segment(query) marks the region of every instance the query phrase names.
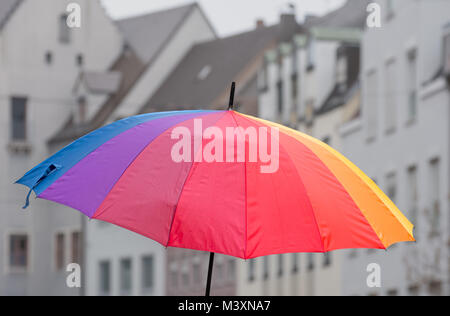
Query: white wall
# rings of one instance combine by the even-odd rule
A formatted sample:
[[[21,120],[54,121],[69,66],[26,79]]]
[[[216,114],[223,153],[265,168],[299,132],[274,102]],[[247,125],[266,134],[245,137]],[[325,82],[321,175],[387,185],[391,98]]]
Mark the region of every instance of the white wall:
[[[121,49],[121,38],[112,22],[106,17],[98,1],[79,0],[82,7],[82,28],[72,31],[72,40],[70,44],[60,44],[58,36],[58,24],[61,14],[65,13],[66,5],[69,1],[51,0],[25,1],[21,4],[5,26],[0,35],[0,163],[0,294],[77,294],[78,290],[68,289],[65,284],[65,273],[55,272],[52,264],[54,253],[53,241],[55,232],[61,229],[72,230],[80,230],[81,217],[78,212],[44,201],[32,199],[30,208],[25,212],[21,210],[27,191],[24,187],[11,184],[28,170],[48,156],[46,141],[60,128],[70,114],[71,90],[80,69],[76,65],[76,56],[80,53],[84,54],[85,67],[107,68],[117,57]],[[10,140],[10,96],[28,96],[27,113],[27,144],[32,150],[27,154],[16,154],[9,150]],[[28,232],[31,245],[31,267],[27,274],[12,274],[7,272],[7,232],[17,230]],[[53,55],[53,62],[50,66],[45,63],[45,53],[50,50]]]
[[[420,293],[425,295],[429,293],[426,282],[430,279],[423,262],[427,260],[437,263],[439,271],[435,275],[442,283],[444,293],[448,294],[448,248],[446,244],[449,230],[448,205],[449,131],[449,108],[450,102],[449,91],[442,78],[424,90],[422,83],[432,78],[437,72],[440,66],[442,47],[442,28],[450,19],[450,1],[406,1],[395,1],[395,8],[399,9],[389,21],[383,20],[383,28],[376,30],[366,30],[363,40],[363,73],[362,77],[363,93],[363,116],[360,122],[352,122],[353,128],[346,133],[344,126],[343,143],[344,153],[370,177],[375,178],[381,189],[386,190],[386,175],[391,172],[396,172],[397,182],[397,205],[407,217],[411,215],[408,210],[407,191],[408,186],[407,170],[412,164],[418,167],[418,196],[419,216],[415,224],[419,230],[415,231],[417,243],[396,245],[385,251],[369,252],[365,250],[358,251],[355,256],[346,255],[343,267],[343,293],[347,295],[387,294],[391,290],[397,290],[399,295],[409,295],[408,288],[418,282],[421,286]],[[430,228],[427,223],[425,210],[430,208],[429,197],[429,169],[430,159],[440,158],[440,173],[441,237],[430,240],[426,232]],[[384,77],[386,61],[391,58],[396,58],[398,79],[395,90],[397,108],[396,131],[386,134],[385,95]],[[406,87],[407,66],[406,61],[407,51],[416,47],[418,54],[418,73],[417,88],[419,92],[418,114],[414,121],[409,122],[406,115],[407,102]],[[379,124],[375,139],[369,141],[367,127],[368,115],[366,73],[377,69],[379,82],[377,115]],[[382,287],[378,289],[367,288],[366,283],[367,274],[366,270],[367,264],[373,262],[381,265]],[[433,257],[439,252],[440,257]],[[414,273],[411,268],[418,269]]]

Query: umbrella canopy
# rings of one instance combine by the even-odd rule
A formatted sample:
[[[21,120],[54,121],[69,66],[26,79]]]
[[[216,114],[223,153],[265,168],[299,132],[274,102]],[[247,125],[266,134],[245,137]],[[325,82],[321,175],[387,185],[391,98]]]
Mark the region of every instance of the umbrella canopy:
[[[277,124],[228,110],[224,111],[182,111],[146,114],[121,120],[94,131],[67,146],[28,172],[17,182],[27,186],[40,198],[53,201],[77,209],[89,217],[112,223],[148,237],[166,246],[186,248],[230,255],[246,259],[273,254],[303,252],[324,252],[345,248],[372,248],[385,249],[394,243],[402,241],[413,241],[413,226],[386,195],[357,167],[331,147],[307,135]]]

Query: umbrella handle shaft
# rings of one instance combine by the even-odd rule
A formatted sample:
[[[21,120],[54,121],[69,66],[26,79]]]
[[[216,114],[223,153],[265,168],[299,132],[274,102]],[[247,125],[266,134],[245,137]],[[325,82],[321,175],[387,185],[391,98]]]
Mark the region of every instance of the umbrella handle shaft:
[[[210,296],[210,292],[212,275],[214,258],[214,254],[212,251],[210,254],[209,263],[207,280],[205,296],[208,297]]]
[[[230,94],[229,105],[228,110],[232,110],[234,105],[234,101],[235,89],[236,83],[234,82],[232,82]]]

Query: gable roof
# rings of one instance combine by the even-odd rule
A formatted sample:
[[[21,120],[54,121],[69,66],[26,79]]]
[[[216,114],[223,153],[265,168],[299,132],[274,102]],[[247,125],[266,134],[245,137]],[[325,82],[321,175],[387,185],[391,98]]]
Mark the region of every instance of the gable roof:
[[[269,46],[283,36],[280,25],[268,27],[260,27],[254,30],[225,38],[217,39],[195,45],[150,99],[143,107],[140,112],[155,111],[175,109],[209,108],[214,100],[222,94],[243,70]],[[237,82],[238,88],[241,83]]]
[[[2,29],[6,24],[11,15],[13,14],[16,9],[23,1],[24,0],[1,0],[0,3],[0,32]]]
[[[195,3],[162,11],[155,12],[148,14],[124,19],[116,21],[119,29],[123,34],[127,42],[134,50],[144,63],[150,62],[181,24],[188,15],[197,5]]]
[[[120,73],[120,81],[115,92],[110,95],[100,109],[91,120],[82,124],[75,124],[72,114],[60,129],[48,141],[49,146],[70,141],[101,127],[110,117],[118,107],[147,69],[155,57],[159,55],[162,50],[170,40],[172,36],[184,22],[186,18],[194,8],[199,8],[197,4],[195,3],[186,6],[170,9],[132,18],[121,20],[117,22],[126,40],[128,45],[117,60],[106,73]],[[96,86],[106,84],[110,86],[113,80],[104,74],[99,76],[94,76],[91,81]]]
[[[146,68],[144,66],[141,61],[133,51],[127,48],[121,55],[110,69],[110,72],[115,73],[119,73],[121,80],[115,92],[110,95],[97,113],[93,117],[90,121],[80,124],[74,124],[73,115],[69,117],[67,121],[63,125],[47,142],[50,146],[51,145],[67,142],[80,137],[102,126],[109,116],[117,107],[122,101],[139,78]]]
[[[365,27],[367,14],[367,8],[368,4],[372,2],[372,0],[347,0],[345,4],[339,8],[323,16],[317,17],[311,17],[308,19],[307,26],[310,27],[320,26],[321,27],[335,27],[358,28],[362,29]]]

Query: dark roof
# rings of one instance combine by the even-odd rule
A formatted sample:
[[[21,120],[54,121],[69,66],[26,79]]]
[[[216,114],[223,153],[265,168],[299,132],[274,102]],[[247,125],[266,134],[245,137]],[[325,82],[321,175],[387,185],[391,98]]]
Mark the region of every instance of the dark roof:
[[[166,10],[124,19],[116,21],[118,27],[123,34],[127,42],[135,51],[144,63],[147,63],[153,59],[175,31],[188,15],[197,5],[194,4],[187,5]]]
[[[372,2],[372,0],[347,0],[347,2],[341,7],[323,16],[319,17],[308,17],[307,27],[337,27],[360,28],[364,28],[366,24],[367,14],[367,8],[368,4]]]
[[[0,31],[5,26],[9,18],[14,12],[19,5],[24,1],[22,0],[1,0],[0,3]]]
[[[229,88],[231,82],[252,62],[269,46],[279,40],[285,37],[285,33],[289,32],[290,38],[298,28],[297,24],[295,28],[282,28],[280,24],[269,27],[260,27],[250,31],[221,39],[217,39],[195,45],[140,111],[143,112],[176,109],[209,108],[215,100]],[[248,83],[237,80],[238,89]],[[199,75],[202,71],[206,77],[202,79]]]

